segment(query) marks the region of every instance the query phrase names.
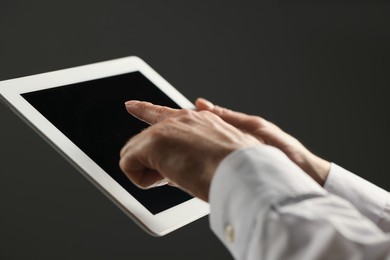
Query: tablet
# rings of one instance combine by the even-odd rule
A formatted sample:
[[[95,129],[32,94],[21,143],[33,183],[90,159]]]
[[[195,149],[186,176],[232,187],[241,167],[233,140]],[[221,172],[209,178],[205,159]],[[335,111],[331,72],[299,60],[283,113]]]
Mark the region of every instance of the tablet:
[[[119,168],[119,152],[128,139],[149,126],[127,113],[124,103],[128,100],[141,100],[176,108],[194,108],[193,104],[189,101],[141,59],[133,56],[113,60],[5,81],[0,82],[0,94],[3,101],[20,116],[47,141],[51,144],[83,174],[103,192],[131,218],[147,232],[156,236],[162,236],[209,213],[209,205],[205,202],[191,196],[177,188],[166,186],[145,190],[139,188],[132,184]]]

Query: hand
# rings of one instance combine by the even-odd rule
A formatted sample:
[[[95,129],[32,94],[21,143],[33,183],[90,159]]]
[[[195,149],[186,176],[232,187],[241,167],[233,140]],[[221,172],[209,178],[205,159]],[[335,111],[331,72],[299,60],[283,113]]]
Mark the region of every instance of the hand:
[[[313,154],[307,149],[295,138],[283,131],[274,124],[258,116],[253,116],[238,112],[214,105],[205,99],[199,98],[196,102],[196,107],[198,111],[209,111],[217,115],[226,122],[245,132],[250,134],[265,144],[273,146],[283,151],[289,158],[318,183],[323,186],[329,173],[330,163],[320,158]]]
[[[167,180],[192,195],[207,201],[211,181],[218,165],[228,154],[238,149],[261,144],[258,140],[252,136],[244,133],[226,122],[214,114],[207,111],[178,110],[138,101],[128,101],[125,106],[130,114],[152,125],[142,132],[134,137],[125,145],[121,151],[120,167],[132,182],[142,188],[147,188],[160,185]]]

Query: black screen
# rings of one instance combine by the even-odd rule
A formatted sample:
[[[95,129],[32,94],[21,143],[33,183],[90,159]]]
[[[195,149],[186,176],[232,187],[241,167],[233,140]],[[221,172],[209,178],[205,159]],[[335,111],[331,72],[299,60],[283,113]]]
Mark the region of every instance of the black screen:
[[[120,150],[129,138],[138,133],[148,125],[129,115],[125,108],[124,102],[128,100],[142,100],[170,107],[178,108],[178,105],[139,72],[135,72],[126,74],[115,76],[33,92],[21,94],[23,97],[94,161],[153,214],[158,213],[190,199],[189,195],[175,188],[166,186],[145,190],[140,189],[131,183],[119,168],[119,154]]]

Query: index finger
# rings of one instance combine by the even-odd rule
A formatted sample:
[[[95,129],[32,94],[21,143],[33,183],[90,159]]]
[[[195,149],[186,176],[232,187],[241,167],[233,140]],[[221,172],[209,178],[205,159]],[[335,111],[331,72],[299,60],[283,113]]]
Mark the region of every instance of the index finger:
[[[129,113],[135,117],[147,123],[152,125],[162,121],[163,120],[168,117],[172,116],[178,112],[179,110],[163,106],[155,105],[149,102],[148,102],[132,100],[125,102],[125,104],[126,108]]]

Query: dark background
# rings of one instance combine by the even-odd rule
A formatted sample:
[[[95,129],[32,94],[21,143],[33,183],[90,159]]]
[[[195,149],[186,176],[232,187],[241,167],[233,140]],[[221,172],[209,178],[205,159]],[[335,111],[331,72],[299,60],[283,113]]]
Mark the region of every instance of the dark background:
[[[335,162],[385,188],[390,189],[388,162],[389,132],[389,96],[386,90],[389,85],[390,5],[385,1],[260,1],[135,1],[4,1],[0,8],[0,80],[18,77],[132,55],[140,56],[180,91],[191,100],[202,95],[223,106],[262,116],[274,122],[298,138],[313,151],[325,158]],[[209,229],[207,217],[161,238],[148,236],[35,133],[3,105],[0,105],[0,259],[157,259],[229,259],[230,255]]]

